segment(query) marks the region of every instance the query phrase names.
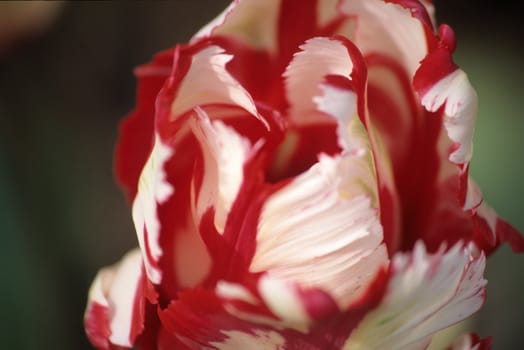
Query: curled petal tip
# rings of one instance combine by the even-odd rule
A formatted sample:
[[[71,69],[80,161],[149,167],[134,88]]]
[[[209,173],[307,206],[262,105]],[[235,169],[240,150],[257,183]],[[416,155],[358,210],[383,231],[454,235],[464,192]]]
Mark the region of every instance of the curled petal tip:
[[[453,30],[450,26],[446,24],[443,24],[439,26],[439,28],[440,46],[447,49],[450,53],[454,52],[456,48],[456,41],[455,34]]]

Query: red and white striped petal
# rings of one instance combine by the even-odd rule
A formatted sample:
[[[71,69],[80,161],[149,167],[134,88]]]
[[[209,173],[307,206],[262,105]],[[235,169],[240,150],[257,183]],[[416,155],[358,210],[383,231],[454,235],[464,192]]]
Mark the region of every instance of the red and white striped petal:
[[[140,251],[136,249],[127,254],[120,262],[112,267],[103,269],[98,273],[89,291],[88,302],[84,318],[86,332],[91,342],[99,349],[110,349],[110,344],[128,348],[133,346],[136,336],[142,331],[144,322],[145,292],[144,273]]]
[[[337,124],[337,131],[338,143],[342,150],[355,154],[360,154],[363,148],[369,148],[369,144],[366,132],[358,118],[357,109],[357,97],[356,93],[350,90],[337,87],[326,83],[319,86],[324,93],[320,96],[315,96],[313,100],[317,107],[317,110],[325,113],[335,118]],[[360,134],[351,130],[360,127]]]
[[[339,40],[319,37],[308,40],[300,47],[301,51],[295,54],[293,59],[288,66],[284,74],[286,91],[286,95],[290,104],[289,117],[292,121],[298,125],[318,122],[331,122],[322,112],[320,114],[313,97],[323,95],[321,88],[321,84],[325,82],[326,76],[331,75],[339,76],[349,79],[353,69],[353,64],[347,49]]]
[[[376,138],[382,154],[387,153],[386,159],[378,159],[378,165],[391,160],[395,168],[405,168],[406,156],[413,153],[413,135],[420,132],[416,127],[420,125],[418,109],[411,85],[411,79],[420,61],[426,54],[430,45],[434,40],[434,35],[432,30],[433,8],[431,4],[417,1],[403,0],[369,1],[347,1],[341,1],[341,9],[346,15],[351,16],[350,20],[353,24],[353,28],[343,31],[358,47],[365,59],[368,73],[367,92],[366,99],[371,120],[367,122],[370,133],[380,135]],[[384,180],[384,189],[391,191],[391,176],[385,175]],[[382,196],[395,198],[393,193]],[[392,242],[393,251],[398,242]],[[380,173],[388,170],[379,168]],[[399,226],[398,221],[392,226]]]
[[[438,81],[425,92],[421,95],[421,102],[428,111],[435,112],[444,106],[444,126],[447,132],[449,139],[455,143],[456,147],[449,155],[449,160],[456,164],[463,164],[468,163],[471,159],[473,147],[472,141],[477,110],[477,96],[466,75],[462,70],[457,69]]]
[[[225,53],[223,48],[215,45],[210,45],[191,55],[191,66],[178,87],[177,93],[170,110],[171,114],[176,117],[181,115],[197,106],[203,106],[209,104],[226,104],[240,107],[244,109],[254,116],[262,120],[258,113],[253,100],[250,95],[242,86],[226,69],[226,64],[234,57]]]
[[[205,111],[197,107],[195,111],[197,115],[193,124],[193,131],[201,146],[204,160],[203,179],[198,193],[194,194],[196,201],[194,205],[198,223],[209,207],[214,207],[215,216],[214,221],[217,232],[223,233],[227,217],[244,179],[244,174],[243,170],[252,150],[249,140],[243,137],[232,128],[227,126],[221,121],[210,121],[209,117]]]
[[[427,42],[425,30],[420,20],[412,16],[412,10],[388,1],[376,0],[343,0],[340,5],[340,9],[345,15],[356,18],[356,26],[353,33],[345,33],[356,45],[365,57],[370,54],[380,54],[396,60],[401,63],[411,77],[427,52]]]
[[[337,125],[337,133],[338,143],[341,149],[343,155],[348,157],[344,162],[346,167],[350,165],[351,169],[339,169],[348,172],[343,175],[349,178],[345,180],[347,188],[354,187],[356,188],[350,192],[356,194],[361,192],[362,188],[366,188],[376,195],[377,191],[377,175],[375,171],[373,155],[371,151],[371,143],[366,130],[357,113],[357,96],[355,92],[349,89],[335,86],[328,83],[320,84],[323,95],[312,97],[318,110],[333,118]]]
[[[199,288],[182,291],[177,299],[172,301],[167,308],[158,311],[162,325],[171,334],[172,338],[187,345],[191,349],[308,349],[312,350],[331,349],[340,349],[342,344],[366,313],[375,308],[385,293],[387,274],[383,269],[368,287],[365,296],[346,310],[340,311],[328,294],[320,290],[305,289],[286,281],[273,279],[267,274],[257,277],[254,285],[249,282],[244,284],[219,280],[214,291]]]
[[[451,216],[466,224],[469,218],[472,222],[472,229],[456,232],[464,239],[472,239],[482,251],[490,255],[502,242],[508,242],[514,251],[524,251],[524,238],[512,227],[497,216],[482,200],[482,196],[479,189],[472,180],[468,178],[469,163],[472,153],[472,141],[477,108],[477,96],[465,73],[456,66],[452,59],[452,53],[455,47],[455,37],[453,32],[446,24],[439,27],[439,42],[423,60],[413,79],[413,84],[421,99],[421,103],[429,112],[427,118],[442,118],[444,133],[440,134],[438,142],[440,158],[448,157],[449,162],[440,162],[438,176],[439,186],[451,183],[459,183],[459,187],[455,189],[455,193],[451,193],[444,186],[440,193],[446,194],[444,198],[449,201],[453,196],[458,199],[458,206],[467,214],[456,212],[451,212]],[[447,241],[458,238],[448,236]],[[428,229],[420,232],[429,232]]]
[[[294,282],[305,288],[320,288],[330,293],[341,309],[345,308],[351,301],[356,299],[381,268],[389,262],[377,210],[376,186],[371,188],[361,182],[362,168],[371,166],[365,157],[348,155],[332,157],[321,155],[319,162],[268,198],[262,209],[258,225],[256,252],[249,267],[252,272],[267,272],[271,278]]]
[[[366,75],[363,61],[352,44],[340,38],[313,38],[301,46],[302,51],[296,54],[285,73],[287,93],[290,104],[289,117],[297,124],[337,122],[338,143],[344,153],[360,154],[365,155],[376,168],[369,168],[367,176],[363,176],[357,181],[371,181],[374,189],[378,185],[380,196],[380,214],[386,242],[391,250],[395,250],[398,243],[400,220],[398,201],[389,157],[368,118],[365,104],[366,98]],[[361,123],[369,123],[365,129]],[[366,153],[365,148],[374,150]]]
[[[289,15],[296,15],[296,24],[305,18],[306,27],[320,34],[341,17],[337,8],[339,0],[328,0],[316,1],[316,9],[312,9],[309,5],[305,5],[300,1],[267,0],[263,1],[253,0],[236,0],[212,21],[201,29],[191,40],[195,41],[202,38],[214,36],[226,36],[240,41],[257,50],[263,50],[275,55],[278,49],[282,49],[282,45],[288,42],[286,36],[302,36],[312,33],[303,33],[295,28],[294,33],[289,33],[289,28],[283,19],[289,21]],[[295,48],[287,47],[283,51]],[[304,15],[304,11],[309,15]]]
[[[195,161],[184,154],[177,154],[181,147],[186,147],[190,139],[190,126],[186,120],[194,120],[195,108],[202,111],[199,106],[218,105],[225,105],[245,110],[264,124],[266,123],[258,113],[253,100],[247,91],[228,72],[225,66],[233,56],[225,54],[223,49],[215,45],[207,46],[202,45],[193,47],[178,47],[175,52],[175,68],[172,78],[160,93],[158,100],[158,107],[155,144],[141,174],[137,194],[133,204],[133,217],[148,276],[153,283],[157,284],[161,283],[163,270],[159,264],[165,249],[170,250],[167,259],[176,259],[174,274],[178,274],[177,283],[188,286],[201,281],[201,277],[206,275],[209,269],[204,267],[209,264],[209,257],[195,227],[192,223],[194,218],[186,217],[191,215],[190,202],[176,204],[181,217],[186,222],[175,225],[176,232],[169,232],[176,242],[174,246],[176,251],[172,251],[171,245],[167,248],[160,245],[162,227],[159,216],[159,208],[171,198],[176,189],[169,181],[177,181],[172,178],[168,181],[164,167],[171,158],[178,165],[180,171],[192,172],[191,164]],[[216,218],[218,226],[223,227],[226,215],[236,195],[241,177],[238,176],[241,165],[234,158],[236,168],[227,170],[231,173],[221,176],[221,194]],[[183,272],[187,263],[188,252],[198,249],[201,259],[200,269],[189,269],[190,273]],[[209,206],[210,196],[207,194],[200,197],[198,216]],[[186,201],[183,194],[177,201]],[[209,183],[203,190],[210,191]],[[195,148],[187,151],[199,153]],[[223,141],[227,146],[231,140]],[[234,178],[229,177],[232,173],[236,174]],[[222,128],[224,134],[228,129]],[[200,133],[202,139],[207,137]],[[189,115],[189,119],[181,118]],[[180,205],[187,205],[184,209]],[[175,204],[169,203],[172,208]],[[222,165],[221,170],[226,171]]]
[[[261,278],[258,285],[258,290],[262,299],[269,308],[271,312],[281,320],[289,328],[301,328],[306,327],[312,318],[307,311],[307,305],[303,301],[295,284],[303,281],[294,280],[288,281],[283,279],[275,278],[269,274]]]
[[[293,329],[303,333],[307,332],[312,322],[317,315],[310,313],[315,310],[323,313],[338,312],[331,299],[327,298],[322,302],[318,298],[309,298],[307,293],[304,293],[296,283],[272,277],[266,273],[260,277],[255,287],[257,293],[254,293],[241,284],[219,281],[216,288],[216,293],[223,301],[225,310],[231,315],[247,323],[255,324],[259,326],[277,330],[288,329]]]
[[[159,260],[162,255],[162,248],[160,245],[159,238],[161,227],[157,212],[158,205],[163,203],[168,200],[175,190],[171,184],[167,181],[167,175],[164,169],[165,164],[174,153],[173,149],[162,142],[157,135],[151,155],[150,156],[143,169],[139,180],[138,191],[133,203],[132,212],[133,219],[143,257],[146,270],[148,276],[151,281],[156,284],[160,283],[162,276],[162,272],[158,265]]]
[[[447,252],[440,251],[434,254],[428,254],[422,242],[417,242],[412,253],[398,253],[394,256],[392,264],[392,274],[386,294],[382,302],[375,310],[368,314],[347,341],[344,349],[356,349],[365,348],[394,350],[399,349],[424,349],[434,333],[467,318],[477,311],[484,302],[486,282],[483,277],[485,258],[483,254],[474,257],[476,248],[472,246],[465,247],[459,242]]]

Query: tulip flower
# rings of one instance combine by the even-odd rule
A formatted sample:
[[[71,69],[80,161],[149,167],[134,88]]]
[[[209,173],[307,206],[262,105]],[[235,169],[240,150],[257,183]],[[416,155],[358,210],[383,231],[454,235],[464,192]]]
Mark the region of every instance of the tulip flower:
[[[426,349],[434,334],[469,317],[480,309],[485,299],[485,258],[505,241],[517,252],[524,250],[524,238],[483,201],[480,191],[468,174],[478,99],[465,73],[451,60],[456,38],[447,25],[435,26],[432,3],[412,0],[300,0],[238,0],[188,41],[157,55],[152,62],[137,68],[138,98],[136,109],[123,121],[116,156],[117,177],[128,195],[139,246],[114,266],[100,271],[90,290],[85,319],[86,334],[97,349],[133,348],[154,349]],[[491,340],[467,334],[451,345],[451,349],[488,349]]]

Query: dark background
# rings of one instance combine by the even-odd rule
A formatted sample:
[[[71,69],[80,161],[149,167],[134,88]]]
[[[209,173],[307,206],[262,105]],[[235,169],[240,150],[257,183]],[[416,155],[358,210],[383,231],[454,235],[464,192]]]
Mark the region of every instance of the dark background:
[[[148,61],[155,52],[184,41],[222,10],[228,2],[223,0],[187,1],[165,2],[94,2],[66,3],[50,27],[36,35],[21,39],[0,53],[0,349],[90,349],[84,335],[82,320],[88,288],[98,269],[114,262],[136,244],[130,211],[113,179],[112,156],[119,121],[134,105],[136,83],[132,71],[134,66]],[[468,74],[480,97],[480,107],[472,171],[490,204],[504,217],[524,232],[523,136],[524,122],[522,112],[524,69],[522,5],[492,2],[488,7],[477,1],[436,1],[438,21],[450,24],[455,30],[458,40],[456,60]],[[524,256],[513,256],[505,246],[490,259],[487,274],[489,282],[487,305],[475,319],[474,327],[482,335],[495,335],[494,349],[524,349]]]

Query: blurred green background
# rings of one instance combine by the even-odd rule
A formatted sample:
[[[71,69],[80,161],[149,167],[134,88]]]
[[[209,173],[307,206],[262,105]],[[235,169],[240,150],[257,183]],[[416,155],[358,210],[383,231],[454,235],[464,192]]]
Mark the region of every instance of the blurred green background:
[[[149,60],[155,52],[189,39],[191,35],[223,9],[228,0],[187,1],[165,2],[65,2],[49,24],[0,47],[0,349],[91,349],[84,336],[82,318],[89,284],[99,268],[114,262],[136,243],[129,210],[113,179],[112,158],[118,122],[134,105],[136,83],[132,73],[133,67]],[[476,1],[436,1],[438,21],[450,24],[455,30],[458,38],[456,61],[468,74],[480,97],[480,109],[475,140],[475,150],[472,171],[489,203],[520,230],[524,232],[524,183],[522,179],[524,152],[524,117],[522,113],[524,70],[524,33],[521,22],[522,4],[494,3],[485,7]],[[505,246],[490,258],[487,274],[489,282],[487,303],[476,319],[475,329],[482,335],[495,335],[494,349],[524,349],[524,256],[514,256]],[[8,8],[0,3],[0,39],[5,41],[6,25],[13,25],[16,18],[7,14]]]

